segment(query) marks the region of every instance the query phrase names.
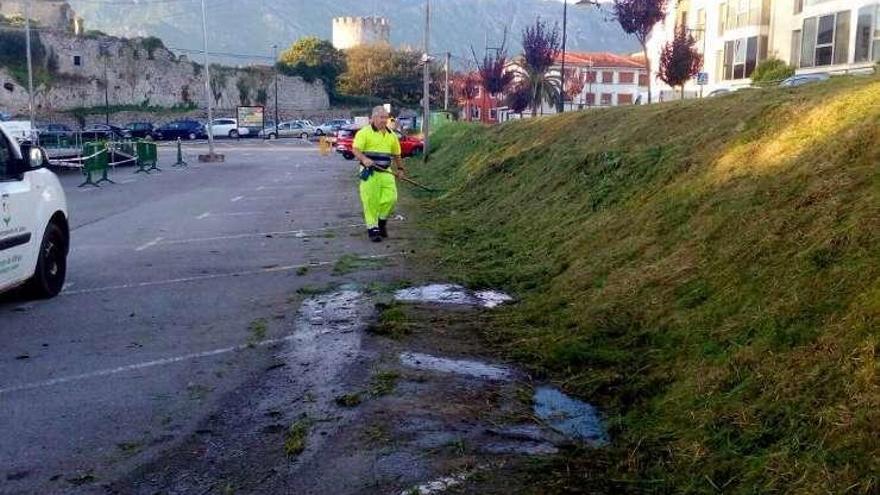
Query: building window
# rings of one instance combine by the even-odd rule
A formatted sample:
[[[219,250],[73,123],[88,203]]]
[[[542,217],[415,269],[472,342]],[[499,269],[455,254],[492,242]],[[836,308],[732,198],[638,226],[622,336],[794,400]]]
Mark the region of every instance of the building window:
[[[631,94],[618,94],[618,104],[621,105],[629,105],[633,103],[633,95]]]
[[[607,84],[614,84],[613,72],[609,71],[605,71],[603,72],[602,73],[602,83]]]
[[[801,30],[796,30],[792,32],[791,47],[791,67],[800,67],[800,56],[802,41],[802,35]]]
[[[849,54],[849,33],[850,11],[845,11],[828,15],[804,19],[802,34],[802,44],[800,66],[805,67],[824,66],[847,63]]]
[[[697,24],[696,29],[693,33],[696,41],[701,42],[706,34],[706,9],[699,9],[697,12]]]
[[[794,0],[794,9],[793,13],[796,15],[801,14],[803,11],[804,4],[804,0]]]
[[[74,55],[73,58],[73,65],[76,66],[81,66],[82,64],[81,56],[79,55]]]
[[[480,113],[480,108],[472,105],[471,110],[471,114],[470,118],[473,120],[480,120],[481,112]]]
[[[490,108],[490,120],[495,121],[497,121],[498,117],[498,112],[496,108],[492,108],[491,110]]]
[[[596,102],[595,101],[595,94],[593,93],[586,93],[586,104],[589,106],[594,106]]]
[[[736,80],[749,78],[756,67],[758,62],[766,58],[767,50],[767,36],[744,38],[726,42],[723,57],[723,80]]]
[[[612,99],[613,95],[610,93],[602,93],[600,103],[604,106],[610,106],[612,103]]]
[[[634,73],[630,72],[620,72],[618,78],[619,76],[619,83],[622,84],[632,84],[634,81]]]
[[[857,21],[855,55],[855,62],[880,61],[880,4],[861,8],[859,12]]]
[[[642,87],[647,87],[648,85],[648,78],[647,74],[639,74],[638,79],[638,85]]]

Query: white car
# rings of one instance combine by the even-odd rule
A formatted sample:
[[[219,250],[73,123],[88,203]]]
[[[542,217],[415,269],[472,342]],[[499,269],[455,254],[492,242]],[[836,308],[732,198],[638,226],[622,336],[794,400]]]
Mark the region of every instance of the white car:
[[[0,292],[19,286],[25,285],[31,295],[39,297],[53,297],[61,291],[65,282],[69,239],[68,213],[65,193],[56,175],[46,168],[48,161],[45,151],[27,142],[20,143],[0,122]]]
[[[236,138],[241,136],[245,136],[249,134],[249,130],[243,127],[239,127],[236,119],[228,118],[219,118],[212,121],[211,125],[205,127],[208,132],[215,138],[223,137]]]

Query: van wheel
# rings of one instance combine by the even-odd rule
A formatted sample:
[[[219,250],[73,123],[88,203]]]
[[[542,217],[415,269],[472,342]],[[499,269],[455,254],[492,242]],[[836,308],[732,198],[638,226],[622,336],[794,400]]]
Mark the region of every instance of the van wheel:
[[[47,227],[42,239],[35,273],[28,283],[28,292],[32,295],[39,298],[50,298],[59,294],[65,282],[67,259],[66,236],[60,227],[54,223],[50,223]]]
[[[195,140],[197,139],[197,135],[194,133],[190,133],[188,136],[189,140]]]
[[[239,132],[236,130],[231,130],[229,133],[229,138],[235,139],[239,137]]]

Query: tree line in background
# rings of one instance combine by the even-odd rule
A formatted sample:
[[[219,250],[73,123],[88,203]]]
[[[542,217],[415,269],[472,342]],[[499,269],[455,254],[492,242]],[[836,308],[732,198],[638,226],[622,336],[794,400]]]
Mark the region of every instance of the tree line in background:
[[[422,98],[422,69],[421,52],[411,49],[396,49],[386,44],[365,45],[343,51],[337,49],[328,41],[306,36],[282,52],[277,62],[278,71],[288,75],[299,76],[308,81],[322,80],[333,102],[340,103],[359,98],[364,102],[389,102],[404,106],[418,106]],[[454,86],[451,90],[457,99],[469,104],[476,98],[478,87],[519,115],[528,109],[534,115],[546,104],[560,108],[567,101],[572,101],[584,90],[585,82],[573,69],[566,69],[564,76],[555,68],[562,49],[560,27],[539,18],[521,32],[523,53],[515,59],[510,58],[505,48],[507,34],[500,49],[489,51],[480,59],[472,49],[474,69],[453,75]],[[656,76],[671,87],[680,88],[683,96],[685,84],[699,74],[703,64],[703,57],[697,48],[695,40],[685,25],[676,27],[675,37],[662,47]],[[667,15],[667,0],[611,0],[610,13],[625,32],[636,38],[642,48],[648,75],[653,75],[647,44],[650,33]],[[442,102],[445,79],[440,62],[431,61],[431,101]],[[778,78],[793,71],[780,61],[767,61],[767,65],[756,70],[756,80]],[[578,4],[598,5],[595,0],[578,0]],[[654,77],[648,77],[648,102],[651,102],[651,82]]]
[[[345,50],[338,50],[328,41],[311,36],[300,39],[281,53],[277,63],[278,70],[286,75],[299,76],[308,82],[321,80],[334,103],[353,101],[359,97],[368,102],[389,102],[404,106],[412,106],[420,104],[423,89],[421,52],[409,49],[396,49],[386,44],[363,45]],[[434,101],[442,97],[443,68],[435,62],[431,64],[432,77],[431,94]]]

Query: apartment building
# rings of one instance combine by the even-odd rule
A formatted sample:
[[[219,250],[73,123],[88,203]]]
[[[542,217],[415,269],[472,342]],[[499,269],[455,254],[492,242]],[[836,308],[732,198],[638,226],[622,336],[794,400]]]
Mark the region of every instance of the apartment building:
[[[880,57],[880,0],[671,0],[666,20],[655,28],[649,41],[649,54],[652,65],[652,73],[656,74],[663,45],[671,39],[677,26],[684,26],[696,38],[698,50],[704,55],[705,86],[700,87],[695,80],[686,86],[686,98],[720,89],[733,89],[751,84],[750,76],[758,64],[769,57],[779,58],[797,68],[798,73],[821,72],[842,73],[870,70]],[[653,93],[656,99],[673,93],[655,75]]]

